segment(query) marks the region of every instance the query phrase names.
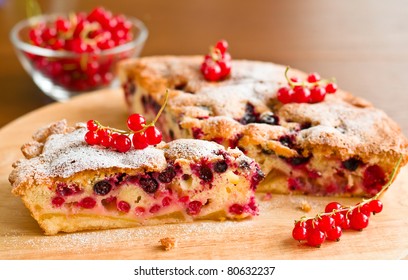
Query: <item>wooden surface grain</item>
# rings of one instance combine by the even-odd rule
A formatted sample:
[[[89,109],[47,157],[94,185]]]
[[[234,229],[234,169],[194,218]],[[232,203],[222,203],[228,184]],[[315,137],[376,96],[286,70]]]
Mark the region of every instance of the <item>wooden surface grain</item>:
[[[246,1],[224,0],[176,0],[172,1],[160,0],[146,1],[142,0],[88,1],[39,0],[44,13],[66,12],[83,10],[88,11],[97,5],[102,5],[116,13],[125,13],[139,18],[144,21],[151,32],[141,55],[172,54],[203,54],[208,51],[208,46],[223,37],[230,42],[231,55],[236,58],[256,59],[275,62],[288,65],[307,71],[316,71],[325,77],[336,77],[340,87],[367,99],[385,111],[400,124],[404,133],[408,136],[408,116],[406,112],[408,80],[406,76],[408,67],[408,1],[400,0],[379,1],[363,0],[334,1],[316,0],[301,1],[291,0],[260,0]],[[52,102],[35,85],[28,74],[24,72],[15,55],[8,36],[12,26],[25,17],[24,1],[0,0],[0,127],[28,112]]]
[[[0,196],[0,259],[250,259],[307,260],[311,259],[324,260],[349,260],[353,259],[374,260],[392,260],[408,258],[408,187],[408,169],[404,168],[390,189],[383,197],[384,209],[382,213],[371,217],[369,227],[362,232],[346,231],[339,242],[325,242],[320,249],[300,245],[290,237],[293,221],[306,214],[298,208],[305,201],[311,205],[312,209],[308,215],[312,216],[321,211],[332,198],[297,196],[273,195],[271,201],[262,201],[263,195],[258,195],[260,206],[260,215],[252,219],[239,222],[201,222],[185,224],[152,226],[124,229],[62,234],[55,236],[45,236],[19,198],[11,195],[11,187],[7,179],[13,162],[22,156],[18,147],[29,140],[36,128],[62,118],[67,118],[70,124],[94,118],[112,126],[119,127],[125,123],[124,103],[121,92],[117,90],[104,90],[75,98],[65,104],[52,104],[30,113],[14,121],[0,130]],[[158,241],[166,237],[174,237],[178,243],[177,248],[165,252]],[[335,199],[347,205],[355,205],[360,199],[348,199]]]

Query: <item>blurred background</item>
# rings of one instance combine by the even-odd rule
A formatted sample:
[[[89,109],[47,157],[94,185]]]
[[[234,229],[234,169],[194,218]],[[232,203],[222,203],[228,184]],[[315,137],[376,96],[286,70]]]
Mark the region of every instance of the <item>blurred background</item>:
[[[182,55],[191,54],[206,54],[209,46],[222,37],[229,41],[232,58],[270,61],[301,69],[307,72],[316,71],[326,78],[335,77],[340,88],[367,99],[386,112],[399,123],[406,135],[408,135],[408,46],[408,0],[373,1],[369,0],[309,0],[305,1],[287,0],[254,0],[248,1],[226,0],[119,0],[110,1],[70,0],[38,0],[44,13],[79,11],[90,11],[93,7],[101,5],[115,13],[121,13],[137,17],[143,21],[149,30],[149,37],[142,52],[142,56],[168,54]],[[9,32],[13,25],[26,17],[25,0],[0,0],[0,128],[9,122],[35,109],[54,102],[43,94],[24,70],[16,57],[9,38]]]

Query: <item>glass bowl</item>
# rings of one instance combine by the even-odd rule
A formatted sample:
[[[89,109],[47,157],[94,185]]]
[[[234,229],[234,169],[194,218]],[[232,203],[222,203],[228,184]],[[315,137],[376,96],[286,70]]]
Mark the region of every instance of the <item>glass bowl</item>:
[[[98,89],[109,87],[117,87],[119,84],[116,74],[116,65],[120,60],[132,57],[138,57],[148,36],[148,31],[143,22],[136,18],[132,17],[125,17],[132,22],[132,29],[133,39],[127,43],[108,49],[95,52],[89,52],[79,53],[63,50],[54,50],[47,48],[39,47],[29,43],[29,31],[33,25],[40,22],[46,24],[56,19],[60,14],[58,15],[43,15],[24,20],[16,24],[12,29],[10,33],[10,38],[15,48],[18,57],[23,67],[32,77],[36,85],[47,95],[53,99],[59,101],[64,101],[74,96]]]

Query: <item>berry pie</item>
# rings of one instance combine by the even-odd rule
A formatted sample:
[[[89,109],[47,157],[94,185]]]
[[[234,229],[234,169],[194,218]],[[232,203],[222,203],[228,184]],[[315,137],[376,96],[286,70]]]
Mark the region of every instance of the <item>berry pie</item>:
[[[226,149],[221,145],[210,141],[190,139],[182,139],[149,147],[142,150],[131,149],[124,153],[100,146],[92,146],[85,143],[84,136],[87,130],[85,124],[79,124],[74,128],[68,127],[64,120],[43,128],[34,134],[32,142],[26,144],[21,148],[25,158],[14,163],[9,179],[13,187],[13,193],[21,197],[26,206],[47,235],[84,230],[120,228],[146,224],[156,224],[186,222],[196,220],[210,220],[241,219],[256,215],[258,211],[254,193],[263,176],[258,164],[237,149]]]
[[[252,158],[259,164],[266,177],[259,186],[258,191],[333,196],[372,196],[379,192],[389,178],[398,159],[403,156],[401,167],[408,162],[408,142],[397,124],[382,111],[373,107],[369,102],[341,90],[333,83],[328,83],[324,91],[320,88],[307,89],[295,85],[299,78],[313,83],[320,78],[316,74],[308,76],[301,71],[291,70],[288,74],[295,76],[289,80],[293,87],[293,94],[284,87],[288,85],[287,69],[283,66],[265,62],[238,60],[231,60],[231,71],[228,76],[216,81],[211,81],[203,75],[202,68],[203,56],[158,56],[125,60],[120,64],[119,72],[129,112],[143,112],[147,117],[154,118],[161,106],[165,89],[170,89],[169,103],[157,125],[161,129],[165,140],[192,138],[209,140],[231,148],[238,147],[243,153]]]

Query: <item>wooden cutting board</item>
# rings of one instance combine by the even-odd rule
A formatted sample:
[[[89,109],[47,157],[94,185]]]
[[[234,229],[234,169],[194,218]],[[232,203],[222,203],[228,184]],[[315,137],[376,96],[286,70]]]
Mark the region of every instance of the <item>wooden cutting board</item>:
[[[105,90],[77,97],[65,103],[53,104],[32,112],[12,122],[0,130],[0,259],[276,259],[280,260],[309,259],[408,259],[408,169],[404,168],[391,188],[383,197],[384,209],[382,213],[371,217],[369,227],[362,232],[346,231],[339,242],[325,242],[321,248],[313,248],[300,244],[292,239],[291,232],[294,220],[306,214],[298,208],[306,200],[313,208],[308,214],[313,215],[321,211],[332,198],[274,195],[270,201],[262,201],[263,195],[258,195],[260,203],[260,215],[252,219],[238,222],[199,222],[192,224],[165,225],[113,230],[44,236],[41,230],[19,199],[11,194],[11,187],[8,180],[12,162],[21,157],[20,146],[29,140],[33,132],[38,128],[53,121],[66,118],[70,124],[91,119],[97,119],[106,124],[120,128],[124,127],[127,117],[124,102],[120,90]],[[174,237],[178,242],[177,248],[169,251],[163,251],[158,240],[165,237]],[[341,203],[354,205],[359,199],[335,199]]]

